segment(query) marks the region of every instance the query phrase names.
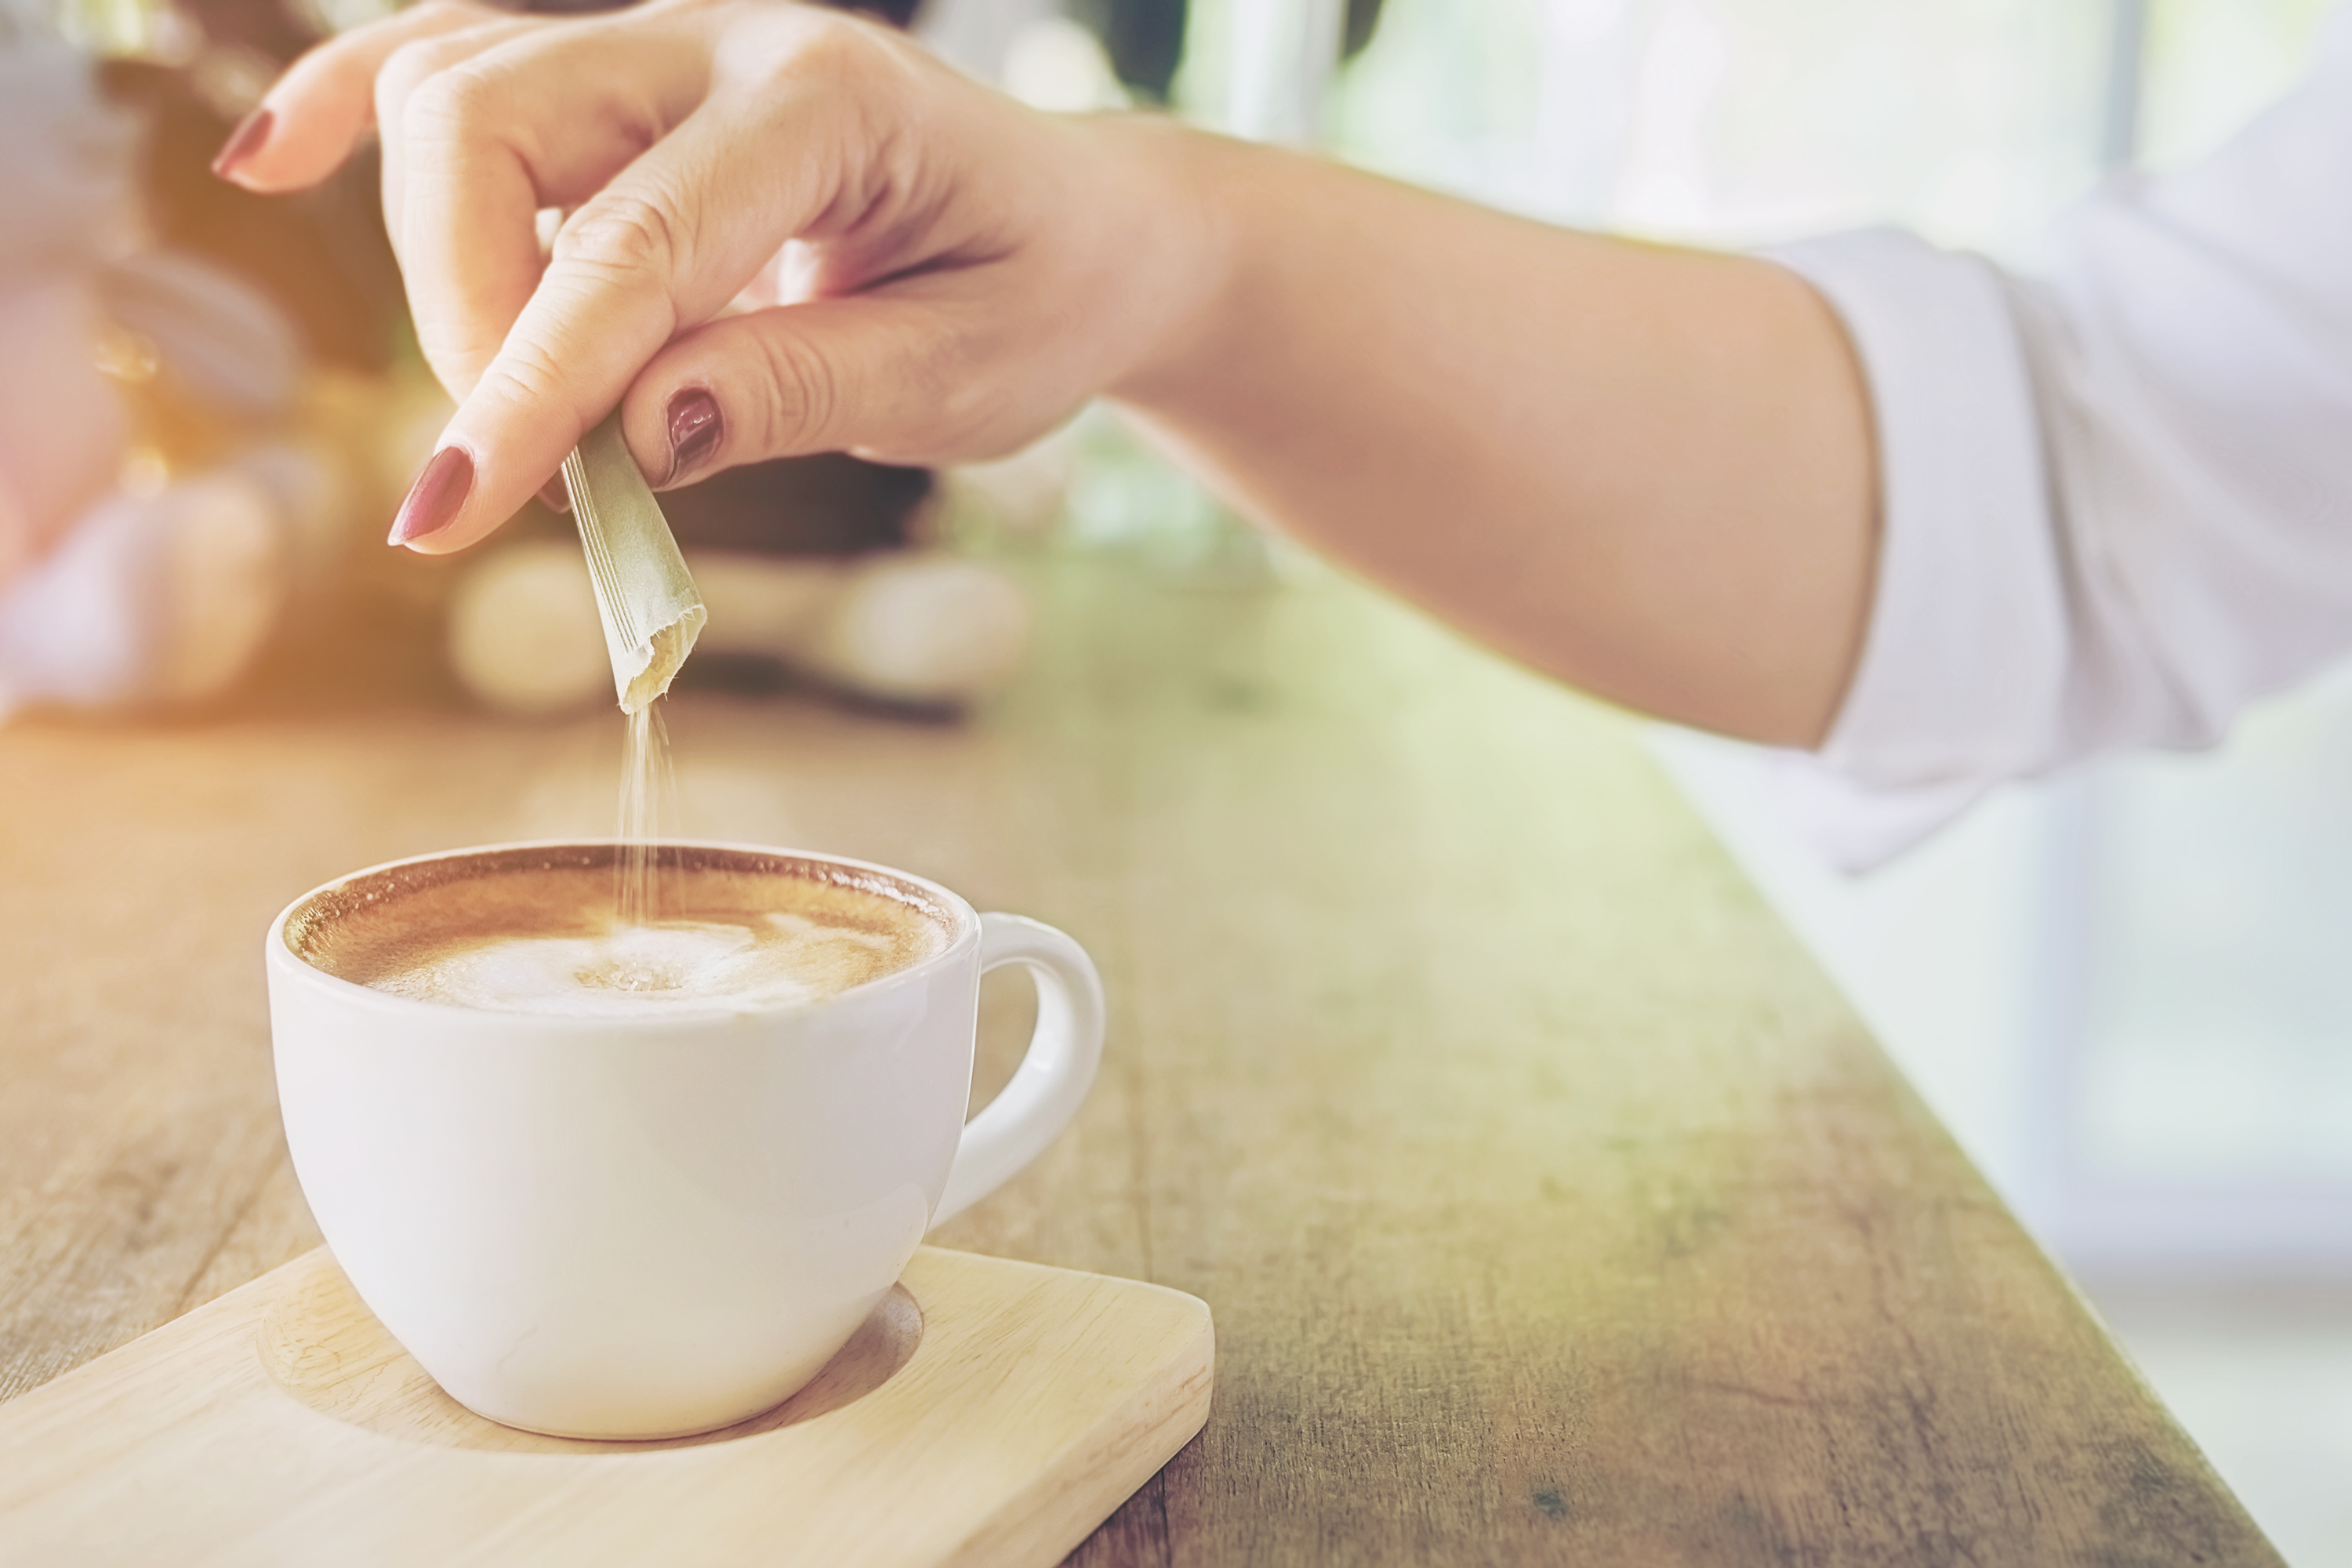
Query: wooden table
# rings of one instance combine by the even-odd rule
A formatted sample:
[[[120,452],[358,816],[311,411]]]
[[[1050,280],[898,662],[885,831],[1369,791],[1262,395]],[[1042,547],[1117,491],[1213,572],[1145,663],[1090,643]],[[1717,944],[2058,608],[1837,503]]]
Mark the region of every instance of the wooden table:
[[[842,850],[901,865],[1076,933],[1102,963],[1114,1018],[1102,1079],[1074,1130],[1013,1185],[936,1236],[941,1244],[1160,1281],[1210,1301],[1221,1342],[1215,1410],[1204,1433],[1072,1558],[1105,1563],[2275,1563],[2245,1514],[1645,756],[1634,728],[1343,584],[1199,593],[1104,563],[1035,566],[1045,609],[1041,653],[1023,684],[973,723],[921,725],[787,697],[684,696],[671,712],[682,831]],[[621,721],[609,712],[548,726],[499,722],[395,689],[156,725],[18,724],[0,742],[0,1398],[26,1390],[314,1246],[318,1238],[287,1164],[272,1097],[258,942],[290,896],[362,863],[471,842],[612,829]],[[982,1092],[1002,1080],[1028,1004],[1013,979],[990,982]]]

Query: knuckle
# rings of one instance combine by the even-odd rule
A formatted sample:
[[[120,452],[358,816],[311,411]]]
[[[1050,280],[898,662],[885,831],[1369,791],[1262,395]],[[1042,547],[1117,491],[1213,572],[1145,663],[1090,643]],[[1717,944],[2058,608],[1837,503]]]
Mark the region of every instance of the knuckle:
[[[403,130],[411,138],[455,139],[471,137],[495,117],[504,89],[492,75],[468,60],[451,63],[445,55],[441,60],[419,62],[427,70],[408,91],[403,113]]]
[[[534,419],[544,421],[551,411],[570,409],[565,394],[572,382],[563,373],[558,355],[535,342],[509,340],[481,383],[478,392],[509,407],[527,412]]]
[[[671,213],[668,204],[642,195],[607,193],[584,206],[559,230],[550,254],[553,264],[618,279],[653,277],[666,281],[681,269],[688,256],[686,226]]]
[[[540,405],[551,401],[565,384],[565,377],[553,357],[535,343],[516,344],[500,365],[500,376],[522,403]]]
[[[820,82],[835,93],[868,82],[877,73],[891,77],[902,69],[896,36],[851,16],[825,12],[796,12],[789,25],[745,40],[737,57],[747,75],[768,89]]]
[[[799,37],[792,53],[802,69],[818,72],[849,74],[870,67],[875,53],[874,41],[866,29],[837,16],[813,17],[811,26]]]
[[[387,54],[378,74],[379,83],[405,98],[412,96],[423,85],[460,58],[446,36],[428,36],[402,42]]]
[[[437,68],[437,63],[431,58],[430,40],[418,39],[400,44],[386,55],[375,74],[376,90],[381,94],[389,94],[396,100],[404,101]]]
[[[810,450],[833,425],[839,392],[837,378],[828,358],[798,337],[772,334],[762,340],[761,374],[765,394],[760,424],[762,449],[772,455]]]

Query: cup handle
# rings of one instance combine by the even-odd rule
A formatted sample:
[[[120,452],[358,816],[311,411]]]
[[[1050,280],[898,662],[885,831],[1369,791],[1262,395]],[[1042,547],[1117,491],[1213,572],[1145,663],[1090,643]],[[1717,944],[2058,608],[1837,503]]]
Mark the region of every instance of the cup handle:
[[[1020,916],[992,912],[981,914],[981,972],[1016,963],[1031,970],[1037,994],[1037,1016],[1030,1045],[1013,1076],[995,1099],[964,1127],[940,1201],[931,1218],[934,1227],[985,1196],[1032,1162],[1066,1126],[1087,1094],[1099,1061],[1105,1026],[1105,1006],[1100,981],[1092,961],[1075,941],[1056,929]]]

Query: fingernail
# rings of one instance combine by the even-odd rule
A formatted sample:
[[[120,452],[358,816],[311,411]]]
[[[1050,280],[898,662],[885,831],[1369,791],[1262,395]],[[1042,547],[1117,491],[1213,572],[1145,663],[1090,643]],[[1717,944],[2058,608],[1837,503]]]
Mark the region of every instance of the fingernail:
[[[453,445],[438,450],[423,468],[395,517],[387,542],[393,545],[408,544],[443,530],[455,519],[470,491],[475,474],[473,460],[464,448]]]
[[[254,153],[269,139],[274,124],[274,114],[270,109],[262,106],[248,113],[233,132],[211,164],[211,171],[217,177],[227,178],[236,166]]]
[[[687,388],[675,395],[667,409],[668,432],[673,461],[666,482],[672,482],[710,456],[721,441],[724,428],[719,408],[711,394],[701,388]]]
[[[542,504],[557,513],[567,513],[570,509],[568,488],[560,472],[541,486],[537,493]]]

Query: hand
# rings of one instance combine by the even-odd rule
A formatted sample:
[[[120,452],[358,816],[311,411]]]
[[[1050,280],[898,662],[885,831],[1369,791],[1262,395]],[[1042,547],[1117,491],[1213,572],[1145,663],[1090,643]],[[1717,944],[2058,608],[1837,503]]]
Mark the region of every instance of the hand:
[[[289,189],[323,177],[374,118],[383,132],[387,214],[425,353],[461,405],[394,524],[394,541],[441,552],[479,540],[547,480],[582,433],[617,403],[637,462],[660,485],[759,457],[840,448],[896,462],[941,462],[1009,452],[1103,393],[1232,501],[1532,666],[1650,712],[1779,744],[1818,744],[1838,709],[1869,617],[1876,538],[1874,433],[1857,361],[1834,314],[1801,279],[1769,262],[1617,242],[1512,218],[1327,163],[1202,136],[1149,118],[1068,119],[1033,113],[954,74],[910,42],[869,24],[773,0],[666,0],[591,19],[519,18],[459,0],[436,0],[299,60],[223,157],[229,175],[256,189]],[[542,253],[541,210],[570,212]]]
[[[1174,130],[1140,120],[1075,121],[1033,112],[954,73],[911,42],[866,21],[772,0],[668,0],[585,19],[519,16],[460,0],[437,0],[335,40],[298,60],[223,153],[219,172],[255,191],[289,191],[324,179],[373,123],[383,135],[384,208],[425,356],[460,405],[394,525],[394,542],[437,553],[475,543],[549,480],[581,434],[619,404],[631,450],[653,484],[669,486],[752,459],[834,449],[898,464],[981,458],[1015,450],[1163,353],[1205,286],[1201,223]],[[569,212],[544,246],[542,210]]]

